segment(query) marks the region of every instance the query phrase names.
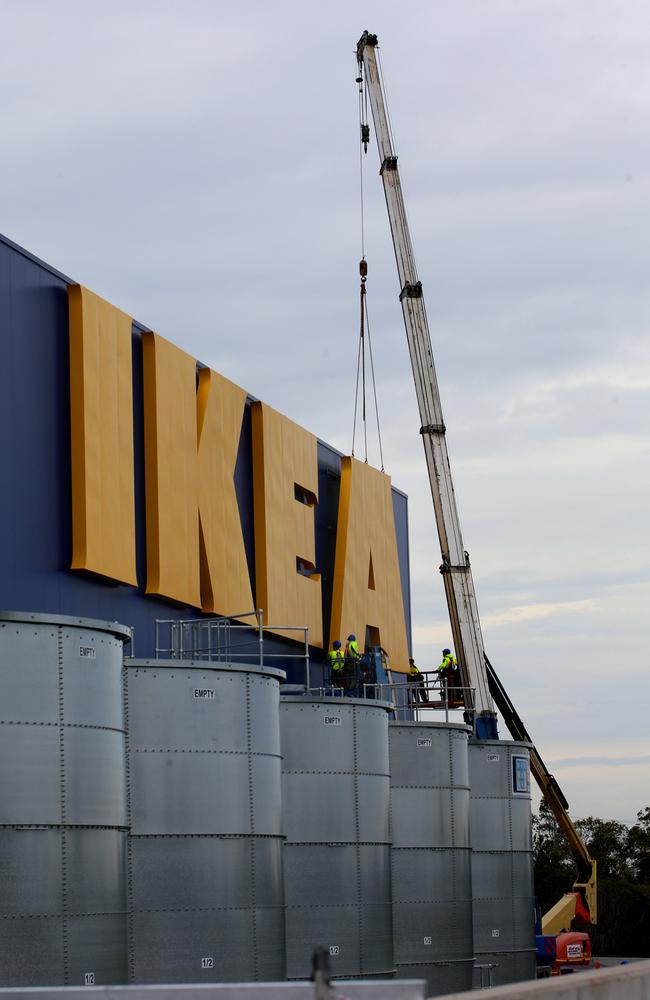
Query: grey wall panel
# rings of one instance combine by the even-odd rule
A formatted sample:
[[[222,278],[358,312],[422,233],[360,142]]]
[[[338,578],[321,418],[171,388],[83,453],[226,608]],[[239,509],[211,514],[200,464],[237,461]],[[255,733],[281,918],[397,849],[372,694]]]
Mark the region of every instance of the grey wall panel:
[[[129,717],[131,737],[131,749],[202,750],[247,751],[247,721],[246,674],[195,669],[184,669],[180,660],[174,668],[145,668],[129,670]],[[197,690],[209,691],[212,697],[194,697]]]
[[[117,638],[120,626],[59,617],[52,621],[9,613],[0,624],[0,917],[1,984],[6,985],[85,983],[77,976],[80,969],[95,975],[95,982],[124,982],[126,957],[126,894],[125,861],[126,796],[122,685],[122,638]]]
[[[398,787],[393,784],[391,790],[393,825],[393,843],[396,848],[411,848],[425,845],[431,848],[444,847],[452,844],[453,826],[451,807],[453,803],[450,788],[427,788],[418,787],[410,788]]]
[[[126,832],[112,829],[67,829],[65,834],[66,878],[66,899],[69,912],[76,914],[98,913],[107,914],[123,912],[125,908],[126,850]]]
[[[255,911],[255,968],[258,981],[269,982],[284,980],[286,976],[285,937],[285,926],[284,907],[258,907]]]
[[[244,908],[252,905],[250,838],[188,837],[131,837],[131,872],[133,905],[136,910],[193,909],[212,908],[217,900],[220,907]]]
[[[388,775],[378,775],[358,774],[356,781],[356,786],[358,817],[358,840],[365,842],[390,843],[390,781]]]
[[[356,904],[358,891],[357,879],[359,870],[357,848],[353,845],[319,845],[287,843],[284,848],[285,902],[288,907],[310,907],[317,899],[319,906],[352,905]]]
[[[425,979],[427,983],[427,996],[439,996],[471,990],[473,984],[474,966],[473,959],[468,960],[436,963],[419,963],[400,964],[397,971],[398,979]]]
[[[250,799],[250,809],[252,817],[253,831],[256,835],[277,836],[282,835],[282,813],[281,792],[282,782],[280,757],[257,754],[250,758],[250,780],[251,784]]]
[[[355,781],[353,774],[284,773],[283,778],[283,807],[284,829],[288,842],[326,843],[333,842],[354,842],[356,838]]]
[[[319,772],[351,772],[353,768],[354,754],[354,711],[352,706],[337,699],[325,699],[321,701],[304,700],[302,704],[283,698],[280,705],[281,739],[284,771]],[[287,717],[290,712],[291,722],[287,725]]]
[[[50,986],[55,983],[64,983],[63,938],[63,919],[59,917],[44,917],[40,919],[23,918],[0,920],[0,950],[3,985],[22,986]]]
[[[337,977],[358,976],[361,964],[359,909],[356,905],[344,906],[328,906],[319,910],[314,907],[286,907],[286,935],[287,975],[289,979],[309,978],[311,965],[311,956],[316,945],[330,950],[330,963],[333,975]]]
[[[515,949],[513,910],[511,897],[486,899],[474,899],[473,904],[474,926],[474,939],[475,949],[477,954],[489,952],[497,948],[505,952]]]
[[[70,725],[79,724],[124,729],[122,690],[122,642],[108,633],[96,632],[85,629],[63,628],[61,632],[61,646],[65,664],[63,675],[63,700],[66,723]]]
[[[251,830],[248,777],[248,756],[243,754],[139,752],[130,754],[132,833],[137,834],[249,834]]]
[[[470,744],[470,774],[472,782],[472,794],[470,811],[472,846],[472,876],[474,899],[474,938],[477,963],[495,962],[499,965],[493,972],[493,981],[496,986],[522,978],[534,978],[535,971],[531,823],[530,791],[515,787],[513,757],[528,757],[527,745],[502,741],[475,741]]]
[[[364,975],[381,975],[392,976],[394,972],[392,938],[393,940],[392,905],[388,902],[384,904],[362,905],[360,912],[361,919],[360,923],[361,931],[360,939],[361,953],[361,964]]]
[[[413,966],[427,979],[431,995],[468,985],[473,954],[471,871],[469,843],[469,790],[467,782],[468,728],[438,723],[395,723],[389,726],[391,777],[393,928],[395,961],[400,977],[411,975]],[[440,974],[439,969],[453,969],[453,974]]]
[[[1,622],[0,627],[0,682],[2,693],[2,702],[0,709],[3,721],[59,724],[58,682],[58,650],[56,629],[42,625],[34,625],[26,629],[23,623],[11,623]]]
[[[66,823],[71,824],[102,826],[126,826],[125,733],[98,729],[66,728],[64,734],[65,774],[65,807]]]
[[[370,708],[357,707],[355,711],[356,745],[356,768],[359,773],[380,774],[389,775],[389,754],[386,736],[386,726],[384,713],[378,713],[376,709]]]
[[[277,908],[284,900],[284,891],[282,873],[282,859],[283,841],[278,837],[255,837],[251,843],[255,877],[255,888],[254,899],[257,907],[270,907]]]
[[[113,914],[78,917],[72,916],[67,922],[67,977],[69,985],[84,986],[87,972],[93,975],[95,985],[124,983],[127,971],[126,930],[124,914]]]
[[[126,683],[129,736],[129,798],[132,829],[129,854],[130,904],[130,980],[137,982],[222,982],[284,977],[284,944],[282,854],[281,769],[279,754],[279,676],[258,668],[177,661],[150,663],[127,660]]]
[[[252,752],[280,755],[280,729],[278,705],[278,688],[276,679],[252,674],[249,676],[250,694],[250,736]]]
[[[241,910],[178,911],[139,913],[134,915],[134,981],[140,983],[152,983],[254,981],[255,975],[253,941],[253,914],[249,908]]]
[[[483,797],[479,793],[476,797],[472,796],[470,807],[470,822],[472,846],[473,851],[496,851],[510,849],[510,810],[508,797],[496,798]],[[481,788],[477,785],[477,791]]]
[[[358,847],[358,877],[361,896],[365,904],[390,904],[392,900],[391,885],[390,854],[390,845],[377,845],[363,844]]]
[[[306,978],[310,973],[310,956],[317,943],[333,949],[332,966],[336,976],[391,974],[393,968],[390,893],[389,817],[390,787],[388,772],[388,720],[386,707],[354,699],[316,699],[289,697],[281,700],[280,714],[283,761],[283,817],[287,840],[284,851],[287,967],[289,978]]]
[[[455,899],[463,898],[471,900],[471,891],[470,852],[465,850],[421,848],[394,850],[392,856],[393,898],[394,902],[422,901],[448,898],[452,891]],[[456,879],[456,888],[454,893],[453,886]]]
[[[22,829],[0,828],[0,917],[31,916],[42,914],[60,914],[62,900],[61,877],[62,869],[61,832],[57,829]]]
[[[59,751],[59,728],[4,724],[0,728],[0,824],[61,824],[60,772]]]
[[[536,964],[534,951],[505,953],[501,952],[486,953],[477,957],[476,962],[484,965],[491,964],[493,968],[491,973],[492,977],[491,983],[495,986],[500,986],[527,980],[534,980],[536,976]],[[474,969],[474,987],[478,988],[481,984],[480,969]],[[485,984],[488,983],[488,971],[484,970]]]

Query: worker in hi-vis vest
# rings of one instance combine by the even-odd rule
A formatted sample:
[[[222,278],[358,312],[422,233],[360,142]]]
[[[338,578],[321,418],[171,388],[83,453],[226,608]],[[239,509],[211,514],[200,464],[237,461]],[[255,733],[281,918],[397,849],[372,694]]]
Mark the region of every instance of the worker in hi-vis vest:
[[[330,670],[330,678],[332,684],[341,685],[343,681],[344,665],[345,659],[340,640],[335,640],[332,644],[332,648],[328,653],[328,658]]]
[[[455,690],[455,685],[459,683],[459,675],[456,657],[452,654],[450,648],[443,648],[442,653],[443,659],[437,670],[441,678],[445,678],[447,687],[447,695],[450,700],[455,700],[459,698],[462,692]]]
[[[349,634],[345,652],[345,657],[356,661],[360,659],[362,654],[359,649],[355,634]]]
[[[410,694],[412,704],[415,705],[419,700],[424,703],[428,701],[424,677],[415,662],[412,656],[409,660],[409,673],[408,682],[411,686]]]

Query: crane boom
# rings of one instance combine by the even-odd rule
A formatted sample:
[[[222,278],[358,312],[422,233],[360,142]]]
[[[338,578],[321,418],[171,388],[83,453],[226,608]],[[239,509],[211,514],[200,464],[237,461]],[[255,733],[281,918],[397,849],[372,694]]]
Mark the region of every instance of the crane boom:
[[[473,691],[465,697],[466,708],[475,715],[476,736],[483,738],[497,738],[496,718],[486,674],[483,641],[469,557],[464,547],[447,449],[441,401],[435,370],[422,286],[418,277],[386,107],[376,55],[377,37],[365,31],[356,47],[359,69],[364,78],[371,107],[379,151],[382,177],[400,284],[400,296],[420,415],[420,432],[423,441],[442,559],[441,567],[455,648],[463,685]]]
[[[573,887],[543,918],[543,933],[552,935],[568,929],[575,917],[595,924],[597,916],[596,866],[568,813],[568,804],[556,780],[549,772],[512,703],[485,654],[469,558],[463,544],[445,437],[445,429],[421,282],[418,277],[376,52],[378,37],[365,31],[357,44],[358,82],[365,83],[372,111],[381,164],[381,172],[400,284],[400,296],[418,403],[422,435],[442,557],[441,567],[455,646],[464,687],[474,689],[473,703],[465,705],[474,713],[475,736],[488,739],[497,737],[494,699],[513,738],[531,743],[531,770],[567,841],[578,870],[578,877]],[[362,142],[368,142],[368,124],[362,124]]]

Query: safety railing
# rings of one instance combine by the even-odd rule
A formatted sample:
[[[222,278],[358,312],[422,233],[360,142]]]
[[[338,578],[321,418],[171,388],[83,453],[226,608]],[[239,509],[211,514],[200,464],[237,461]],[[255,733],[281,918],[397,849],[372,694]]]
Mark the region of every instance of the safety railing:
[[[310,668],[308,627],[263,624],[263,609],[228,616],[198,619],[158,619],[155,623],[155,654],[157,659],[171,659],[204,661],[220,663],[243,662],[258,662],[260,667],[271,665],[268,661],[279,660],[302,659],[304,663],[305,687],[310,687]],[[301,644],[301,652],[270,652],[265,645],[265,633],[294,633]],[[248,624],[244,619],[252,619]]]
[[[364,696],[390,702],[393,707],[395,718],[402,721],[423,721],[430,717],[429,712],[442,710],[445,714],[445,721],[449,722],[449,710],[461,709],[468,705],[472,705],[475,688],[461,686],[436,672],[422,672],[415,677],[399,683],[394,682],[386,683],[364,684]]]

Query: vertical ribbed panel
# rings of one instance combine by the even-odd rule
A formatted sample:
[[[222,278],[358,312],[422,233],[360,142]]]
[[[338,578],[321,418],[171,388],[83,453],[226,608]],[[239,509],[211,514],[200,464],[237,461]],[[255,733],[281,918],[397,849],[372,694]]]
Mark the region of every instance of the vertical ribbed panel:
[[[389,728],[391,791],[393,918],[395,962],[400,978],[426,978],[429,996],[471,989],[473,966],[471,863],[469,829],[468,727],[442,723],[391,722]]]
[[[221,664],[212,668],[204,662],[129,660],[125,670],[128,735],[128,785],[130,816],[129,868],[130,980],[137,983],[206,982],[282,980],[285,975],[281,816],[281,772],[278,704],[280,671]]]
[[[329,949],[333,974],[338,977],[389,976],[394,973],[392,941],[389,811],[388,715],[385,706],[355,698],[281,698],[280,710],[283,765],[284,864],[286,916],[287,977],[294,980],[310,976],[312,951],[318,944]]]
[[[129,631],[117,625],[55,616],[10,614],[0,618],[0,944],[1,986],[120,984],[126,982],[127,960],[125,855],[126,851],[125,743],[121,683],[123,642]]]
[[[473,921],[476,964],[493,964],[492,981],[494,985],[536,978],[531,800],[528,744],[502,741],[471,741],[469,747],[471,796],[470,801],[470,824],[472,848]],[[478,972],[474,984],[481,985]]]

